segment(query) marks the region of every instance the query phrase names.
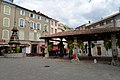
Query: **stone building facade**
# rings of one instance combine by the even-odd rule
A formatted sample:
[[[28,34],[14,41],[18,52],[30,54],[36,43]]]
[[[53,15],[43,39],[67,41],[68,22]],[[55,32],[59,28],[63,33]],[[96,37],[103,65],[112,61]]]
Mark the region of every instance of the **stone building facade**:
[[[26,53],[30,53],[37,54],[41,53],[41,48],[39,47],[44,44],[44,40],[38,39],[42,36],[45,36],[49,34],[50,34],[50,22],[51,18],[39,12],[37,12],[34,10],[30,10],[17,5],[9,2],[3,1],[1,0],[0,3],[0,40],[1,40],[0,44],[0,48],[7,46],[8,45],[4,45],[7,44],[10,38],[12,31],[11,33],[11,29],[16,26],[19,31],[19,38],[22,45],[23,43],[23,52]]]

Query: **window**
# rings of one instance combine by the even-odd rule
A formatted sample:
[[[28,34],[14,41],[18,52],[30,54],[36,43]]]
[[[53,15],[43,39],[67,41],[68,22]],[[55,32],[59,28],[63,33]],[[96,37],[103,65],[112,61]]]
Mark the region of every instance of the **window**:
[[[23,19],[19,19],[19,25],[20,27],[24,27],[25,23],[25,20]]]
[[[55,26],[57,26],[57,22],[55,22]]]
[[[41,20],[41,16],[37,15],[36,14],[36,19]]]
[[[34,32],[30,32],[29,35],[29,40],[33,41],[34,39]]]
[[[103,26],[104,24],[104,22],[102,22],[101,21],[100,26]]]
[[[116,27],[120,27],[120,20],[116,20]]]
[[[51,28],[51,33],[53,33],[53,28]]]
[[[3,21],[3,26],[8,27],[10,27],[10,19],[8,18],[4,18]]]
[[[111,20],[107,20],[106,23],[107,24],[111,23]]]
[[[24,31],[19,31],[19,38],[20,40],[24,40]]]
[[[53,19],[51,22],[51,25],[53,25]]]
[[[20,10],[20,15],[25,16],[25,11],[24,10]]]
[[[29,17],[34,18],[35,18],[35,15],[31,13],[30,12]]]
[[[34,29],[34,22],[30,21],[32,22],[29,23],[30,29]]]
[[[57,29],[55,29],[55,33],[57,33]]]
[[[35,27],[32,29],[37,29],[37,24],[35,22],[33,26]]]
[[[48,22],[49,21],[46,17],[45,20],[45,22]]]
[[[44,31],[48,31],[48,26],[46,24],[44,27]]]
[[[37,30],[41,30],[41,25],[42,24],[38,23],[36,25]]]
[[[96,26],[93,26],[93,28],[96,28]]]
[[[4,8],[4,13],[8,15],[10,15],[11,9],[10,7],[5,5]]]
[[[9,38],[9,31],[7,30],[3,30],[2,33],[2,39],[8,40]]]

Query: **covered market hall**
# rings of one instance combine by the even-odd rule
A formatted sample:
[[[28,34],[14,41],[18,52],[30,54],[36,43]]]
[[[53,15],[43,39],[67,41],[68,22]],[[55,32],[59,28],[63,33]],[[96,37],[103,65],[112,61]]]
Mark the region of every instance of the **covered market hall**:
[[[111,48],[111,54],[112,52],[111,58],[112,58],[111,62],[113,65],[119,62],[118,57],[117,41],[119,41],[120,37],[120,27],[112,27],[108,28],[101,28],[93,29],[77,30],[64,32],[54,33],[56,34],[51,34],[47,36],[40,37],[40,39],[45,39],[45,44],[47,47],[46,57],[49,57],[49,53],[48,49],[49,47],[50,41],[57,41],[55,40],[59,38],[60,42],[61,45],[63,44],[63,38],[66,39],[67,44],[71,43],[75,46],[81,43],[82,42],[87,42],[88,44],[88,57],[92,57],[91,50],[91,42],[94,41],[98,41],[107,39],[109,40],[111,45],[110,44]],[[60,49],[60,56],[63,57],[64,53],[63,55],[63,50],[64,46],[60,46],[59,45]],[[70,57],[70,52],[69,55]],[[120,45],[119,43],[118,45]]]

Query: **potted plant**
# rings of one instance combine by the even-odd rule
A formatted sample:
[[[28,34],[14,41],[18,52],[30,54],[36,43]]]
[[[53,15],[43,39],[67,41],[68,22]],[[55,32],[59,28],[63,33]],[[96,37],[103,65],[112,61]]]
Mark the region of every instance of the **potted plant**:
[[[67,38],[66,40],[67,40],[68,45],[67,46],[69,50],[69,56],[70,60],[72,57],[74,45],[72,40]]]
[[[9,46],[7,50],[7,53],[4,54],[4,57],[9,58],[13,58],[24,57],[24,54],[22,53],[20,53],[20,46],[17,45],[16,47]]]

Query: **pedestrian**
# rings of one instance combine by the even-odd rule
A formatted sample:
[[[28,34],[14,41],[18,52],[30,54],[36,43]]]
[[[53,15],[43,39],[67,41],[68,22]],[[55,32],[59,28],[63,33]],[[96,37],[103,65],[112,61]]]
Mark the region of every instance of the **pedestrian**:
[[[76,46],[73,48],[73,55],[72,58],[73,56],[72,62],[74,60],[79,62],[78,54],[78,50]]]
[[[43,48],[41,48],[43,58],[45,55],[45,49]]]

